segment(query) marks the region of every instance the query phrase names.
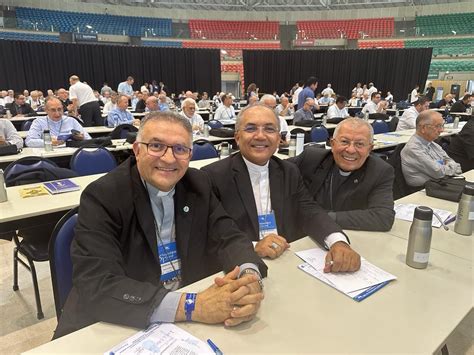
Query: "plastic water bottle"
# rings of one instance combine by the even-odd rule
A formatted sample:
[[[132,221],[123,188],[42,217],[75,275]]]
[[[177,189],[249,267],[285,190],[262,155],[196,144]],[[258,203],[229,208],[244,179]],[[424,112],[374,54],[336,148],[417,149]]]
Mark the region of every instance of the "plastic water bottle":
[[[220,155],[220,159],[228,157],[230,154],[229,146],[228,142],[222,142],[221,144]]]
[[[296,138],[296,149],[295,154],[298,155],[302,153],[304,149],[304,133],[297,133]]]
[[[409,237],[406,258],[406,264],[414,268],[423,269],[427,267],[429,258],[430,249],[432,234],[432,225],[433,211],[431,208],[424,206],[420,206],[415,208],[413,221],[409,233]]]
[[[52,138],[49,130],[44,130],[43,136],[44,144],[44,150],[48,152],[53,151]]]
[[[459,116],[455,116],[453,123],[453,128],[455,129],[459,128],[459,123],[460,119]]]
[[[296,134],[291,134],[290,138],[288,151],[289,153],[289,157],[295,157],[296,155]]]
[[[396,117],[399,117],[399,110],[397,107],[396,112]]]
[[[472,235],[474,219],[474,185],[465,185],[458,207],[454,229],[455,232],[459,234],[470,236]]]
[[[322,125],[325,126],[327,125],[327,115],[323,115],[322,118]]]
[[[364,114],[364,120],[367,121],[369,120],[369,114],[367,110]]]
[[[6,111],[6,117],[7,119],[11,119],[12,117],[11,111],[8,109]]]
[[[0,169],[0,203],[8,201],[7,191],[6,188],[4,176],[4,173],[2,169]]]
[[[208,138],[209,136],[209,132],[210,130],[208,125],[206,123],[204,126],[203,133],[204,137]]]

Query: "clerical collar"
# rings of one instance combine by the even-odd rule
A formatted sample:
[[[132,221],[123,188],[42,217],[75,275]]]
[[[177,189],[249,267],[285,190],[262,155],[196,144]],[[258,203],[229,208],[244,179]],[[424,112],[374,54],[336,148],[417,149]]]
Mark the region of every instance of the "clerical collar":
[[[172,197],[174,196],[175,191],[175,187],[173,187],[170,191],[166,192],[160,190],[149,183],[143,180],[144,183],[150,196],[156,196],[160,198],[167,196]]]
[[[260,174],[265,172],[269,170],[268,169],[269,161],[265,162],[267,163],[263,165],[258,165],[251,162],[244,157],[242,156],[243,159],[249,171],[249,172],[258,173]]]
[[[339,170],[339,174],[342,176],[346,177],[350,175],[351,175],[352,172],[351,171],[347,171],[347,172],[340,169],[337,170]]]

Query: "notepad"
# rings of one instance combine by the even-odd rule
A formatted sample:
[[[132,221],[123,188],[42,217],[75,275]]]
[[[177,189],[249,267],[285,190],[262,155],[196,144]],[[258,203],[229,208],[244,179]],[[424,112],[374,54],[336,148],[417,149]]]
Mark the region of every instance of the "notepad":
[[[396,213],[395,217],[402,220],[409,221],[413,221],[415,208],[419,206],[415,204],[397,204],[393,207]],[[433,212],[438,214],[445,224],[447,224],[455,220],[455,215],[449,211],[440,209],[432,208]],[[433,215],[432,224],[433,227],[440,228],[442,223]]]
[[[355,272],[333,273],[324,273],[326,251],[319,248],[312,249],[296,252],[297,255],[307,263],[297,266],[302,270],[314,277],[320,280],[357,301],[361,301],[379,290],[391,281],[397,279],[395,276],[377,267],[363,258],[361,258],[361,266],[359,270]]]
[[[36,186],[30,187],[20,189],[19,191],[22,198],[33,197],[44,195],[48,195],[48,191],[46,190],[44,186],[40,185]]]
[[[104,353],[104,355],[135,354],[151,354],[172,355],[179,354],[196,355],[200,354],[209,355],[215,355],[211,348],[204,342],[175,325],[170,323],[157,323],[152,325],[147,329],[139,332]]]
[[[44,187],[52,194],[57,194],[75,191],[80,190],[80,186],[68,179],[61,179],[63,180],[59,180],[43,183]]]

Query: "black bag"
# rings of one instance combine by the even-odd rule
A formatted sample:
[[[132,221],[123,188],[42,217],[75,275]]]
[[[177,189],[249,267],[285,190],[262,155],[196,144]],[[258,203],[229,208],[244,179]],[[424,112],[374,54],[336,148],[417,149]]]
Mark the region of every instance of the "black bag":
[[[316,120],[303,120],[294,123],[295,126],[306,127],[312,127],[318,123],[314,121]]]
[[[467,182],[464,177],[445,177],[443,178],[429,181],[425,183],[425,187],[426,193],[429,196],[455,202],[459,202],[463,189]]]
[[[97,147],[98,146],[103,147],[112,146],[112,142],[111,137],[96,137],[98,138],[94,138],[86,140],[81,140],[77,141],[73,140],[66,141],[66,146],[69,147],[73,147],[77,148],[85,146]]]
[[[0,146],[0,156],[4,156],[11,155],[19,154],[22,150],[20,147],[20,149],[15,145],[14,144],[10,145]]]
[[[210,131],[210,135],[218,137],[225,138],[234,137],[235,131],[234,129],[226,127],[223,127],[219,128],[212,128]]]

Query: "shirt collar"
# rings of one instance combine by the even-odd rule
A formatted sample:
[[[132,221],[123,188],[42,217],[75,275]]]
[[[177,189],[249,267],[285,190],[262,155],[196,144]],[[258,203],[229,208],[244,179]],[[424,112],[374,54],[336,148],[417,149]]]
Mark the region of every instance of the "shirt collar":
[[[49,124],[59,124],[64,120],[65,116],[62,116],[60,120],[56,121],[53,120],[48,116],[47,115],[46,119]]]
[[[267,161],[265,165],[262,166],[260,165],[255,164],[251,162],[244,157],[242,156],[243,159],[250,173],[256,173],[261,174],[267,172],[268,170],[269,161]]]
[[[174,198],[175,188],[174,186],[170,191],[167,192],[161,191],[157,188],[145,181],[144,182],[144,183],[147,189],[149,196],[153,198],[153,197],[164,198],[162,197],[167,197]]]
[[[415,136],[420,142],[421,143],[424,145],[428,146],[428,145],[433,142],[431,142],[425,139],[417,134],[415,134]]]

